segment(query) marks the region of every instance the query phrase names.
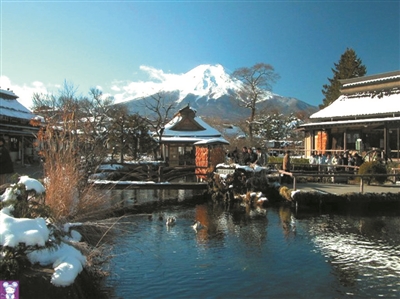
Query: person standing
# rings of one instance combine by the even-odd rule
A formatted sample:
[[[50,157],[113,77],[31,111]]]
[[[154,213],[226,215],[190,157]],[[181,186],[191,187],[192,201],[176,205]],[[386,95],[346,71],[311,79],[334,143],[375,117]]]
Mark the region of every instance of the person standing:
[[[248,158],[245,162],[246,165],[249,165],[255,163],[257,159],[257,155],[256,154],[252,148],[248,148]]]
[[[241,165],[246,165],[249,160],[248,150],[246,146],[245,145],[242,149],[241,161]]]
[[[309,158],[309,163],[310,165],[314,165],[317,164],[317,161],[315,156],[313,152]]]
[[[290,156],[290,151],[286,151],[286,152],[283,158],[282,170],[286,172],[290,172],[291,171]],[[287,183],[291,183],[291,179],[289,175],[285,174],[284,173],[282,180],[282,182]]]
[[[9,182],[9,178],[10,174],[14,173],[14,169],[11,157],[9,152],[5,146],[5,141],[3,137],[0,137],[0,185],[2,185]]]
[[[260,166],[264,166],[267,165],[268,161],[267,154],[263,153],[261,148],[259,146],[256,151],[257,155],[257,161],[256,159],[255,163]]]

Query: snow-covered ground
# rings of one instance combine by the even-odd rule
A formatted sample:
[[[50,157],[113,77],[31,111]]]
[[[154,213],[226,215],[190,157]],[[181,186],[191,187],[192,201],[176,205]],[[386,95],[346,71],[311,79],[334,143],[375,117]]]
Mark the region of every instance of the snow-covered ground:
[[[11,204],[3,208],[0,212],[0,242],[1,246],[15,247],[22,243],[28,246],[33,246],[38,245],[40,249],[27,252],[27,256],[31,263],[38,263],[43,266],[47,266],[52,265],[54,272],[51,279],[51,283],[56,286],[70,286],[86,264],[86,257],[78,250],[70,244],[80,241],[81,235],[70,228],[81,224],[68,224],[64,226],[65,234],[69,233],[70,237],[64,238],[60,245],[56,245],[55,241],[49,220],[39,217],[34,219],[26,218],[14,218],[12,214],[14,208]],[[45,190],[44,186],[38,181],[23,175],[17,183],[25,185],[26,190],[34,191],[38,194],[42,194]],[[0,200],[4,203],[17,197],[19,190],[13,185],[0,196]],[[45,247],[46,242],[55,244],[51,247]]]

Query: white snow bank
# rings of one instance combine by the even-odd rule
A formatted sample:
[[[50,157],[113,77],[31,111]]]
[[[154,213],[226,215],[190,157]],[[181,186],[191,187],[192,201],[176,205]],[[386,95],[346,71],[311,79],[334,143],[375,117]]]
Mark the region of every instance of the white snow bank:
[[[121,169],[125,166],[118,164],[101,164],[98,169],[99,171],[110,170],[116,170]]]
[[[31,263],[38,263],[44,266],[52,264],[55,271],[52,276],[51,283],[57,286],[67,286],[73,283],[78,274],[82,271],[84,266],[86,263],[86,259],[81,252],[72,246],[65,243],[61,243],[61,244],[55,251],[54,248],[39,250],[32,252],[27,255]]]
[[[11,208],[3,208],[0,212],[0,242],[2,246],[16,247],[20,243],[24,243],[28,246],[32,246],[36,245],[40,246],[44,246],[49,237],[50,232],[46,225],[45,219],[41,218],[32,219],[26,218],[15,218],[10,215]]]
[[[1,195],[0,196],[0,201],[4,201],[13,200],[17,199],[17,195],[21,192],[19,190],[11,188],[7,188],[3,194]]]
[[[34,191],[38,194],[41,194],[45,192],[45,188],[44,187],[38,180],[31,178],[28,176],[21,176],[18,183],[20,184],[24,184],[26,188],[27,191]]]
[[[36,246],[44,247],[46,242],[50,237],[50,230],[47,228],[45,219],[40,217],[35,219],[25,218],[14,218],[11,213],[14,207],[10,206],[0,210],[0,246],[16,247],[18,244],[23,243],[28,246]],[[27,256],[31,263],[39,263],[44,266],[52,264],[55,271],[50,282],[56,286],[67,286],[73,283],[78,274],[81,272],[86,262],[86,257],[78,250],[72,246],[62,242],[59,247],[45,248],[28,253]],[[46,191],[40,182],[27,176],[21,176],[18,184],[24,184],[27,191],[34,190],[38,195]],[[69,228],[78,226],[82,223],[71,223],[64,225],[65,232],[70,231],[71,237],[64,240],[78,241],[82,238],[78,232]],[[4,201],[16,198],[20,191],[12,185],[12,188],[7,188],[3,195],[0,196],[0,200]]]

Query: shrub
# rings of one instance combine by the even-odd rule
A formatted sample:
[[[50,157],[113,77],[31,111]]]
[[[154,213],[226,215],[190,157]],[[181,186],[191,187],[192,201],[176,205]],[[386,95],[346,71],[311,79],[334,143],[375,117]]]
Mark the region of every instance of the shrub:
[[[359,169],[358,174],[366,175],[367,174],[371,174],[371,177],[367,177],[368,184],[370,184],[371,180],[373,180],[381,184],[385,182],[387,178],[387,176],[375,176],[373,175],[380,174],[387,174],[387,169],[385,165],[378,161],[373,161],[371,162],[365,162],[361,165]]]

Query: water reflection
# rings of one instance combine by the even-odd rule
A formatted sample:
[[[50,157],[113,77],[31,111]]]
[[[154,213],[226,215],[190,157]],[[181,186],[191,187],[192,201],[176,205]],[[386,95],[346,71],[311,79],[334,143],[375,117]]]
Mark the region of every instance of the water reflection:
[[[115,293],[111,298],[249,298],[356,298],[397,297],[400,291],[400,259],[398,254],[400,247],[400,216],[382,216],[370,217],[346,215],[297,215],[288,207],[268,208],[241,206],[229,207],[211,203],[193,207],[171,206],[147,216],[137,215],[130,217],[130,223],[121,224],[121,233],[116,240],[117,244],[111,266],[111,275],[107,281],[108,286],[115,286]],[[196,231],[192,227],[194,221],[200,221],[205,228]],[[170,227],[165,224],[168,217],[176,217],[176,224]]]
[[[391,288],[391,296],[400,294],[400,259],[399,252],[400,248],[399,217],[350,217],[329,215],[331,216],[321,216],[311,219],[309,223],[309,232],[313,237],[313,241],[321,253],[327,258],[338,278],[338,279],[343,286],[352,286],[361,285],[370,292],[372,288],[376,294],[383,295],[387,293],[388,284]]]
[[[164,189],[160,190],[152,189],[112,189],[108,190],[96,190],[98,196],[103,197],[110,207],[115,206],[122,207],[130,207],[135,204],[141,204],[164,200],[177,199],[178,202],[193,198],[194,196],[198,196],[202,194],[202,190],[174,190]]]
[[[296,221],[291,209],[289,206],[281,206],[279,209],[279,215],[282,225],[283,231],[285,238],[295,237],[296,233]]]

